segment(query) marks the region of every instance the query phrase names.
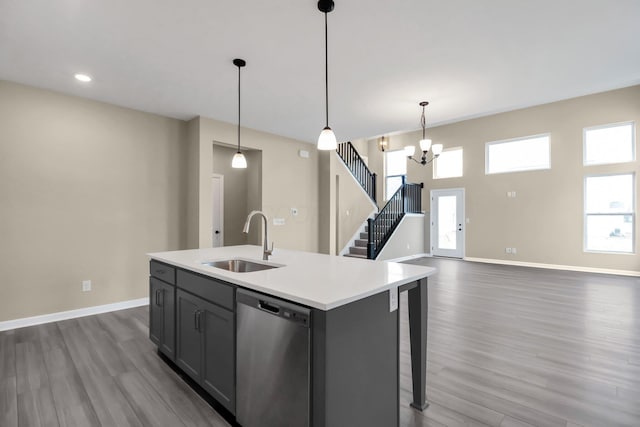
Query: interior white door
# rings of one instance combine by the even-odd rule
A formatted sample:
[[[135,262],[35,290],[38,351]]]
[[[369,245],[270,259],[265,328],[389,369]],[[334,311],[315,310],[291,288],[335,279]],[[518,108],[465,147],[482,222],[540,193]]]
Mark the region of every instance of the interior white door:
[[[441,256],[457,258],[464,258],[464,189],[447,189],[443,190],[431,190],[431,253],[435,256]]]
[[[212,239],[212,247],[219,247],[224,246],[224,175],[214,174],[212,177],[212,227],[211,231]]]

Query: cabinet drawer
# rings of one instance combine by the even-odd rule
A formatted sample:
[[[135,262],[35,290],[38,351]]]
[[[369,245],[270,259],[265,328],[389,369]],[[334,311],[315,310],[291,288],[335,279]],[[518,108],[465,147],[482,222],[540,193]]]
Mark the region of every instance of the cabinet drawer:
[[[233,311],[233,286],[217,280],[209,277],[206,277],[182,270],[178,269],[177,274],[177,286],[189,292],[214,303]]]
[[[176,281],[176,269],[169,265],[154,260],[150,260],[150,275],[170,284],[175,285]]]

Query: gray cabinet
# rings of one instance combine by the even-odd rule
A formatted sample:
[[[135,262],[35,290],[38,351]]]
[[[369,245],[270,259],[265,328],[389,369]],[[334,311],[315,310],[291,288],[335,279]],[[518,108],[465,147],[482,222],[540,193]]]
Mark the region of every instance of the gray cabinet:
[[[214,398],[231,412],[235,414],[235,319],[234,312],[224,307],[232,306],[233,294],[233,287],[218,281],[178,270],[176,303],[177,321],[177,339],[176,362],[179,367],[201,385]],[[204,285],[204,281],[209,282],[205,293],[211,297],[211,289],[218,290],[213,293],[225,295],[218,306],[216,299],[212,302],[183,290],[183,283],[188,290],[194,282]],[[226,298],[227,293],[231,301]]]
[[[149,333],[150,339],[157,345],[159,350],[167,356],[170,360],[175,360],[175,286],[156,277],[155,278],[154,269],[158,269],[161,264],[152,261],[150,269],[151,275],[150,280]],[[165,266],[159,269],[163,271],[162,278],[171,280],[171,273],[175,278],[175,269],[169,266]]]

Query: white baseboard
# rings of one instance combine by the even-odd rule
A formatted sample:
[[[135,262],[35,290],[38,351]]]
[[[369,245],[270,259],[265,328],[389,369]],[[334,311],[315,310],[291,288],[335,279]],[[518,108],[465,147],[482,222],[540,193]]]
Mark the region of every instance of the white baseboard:
[[[419,258],[427,257],[431,257],[433,255],[425,253],[420,253],[422,254],[416,254],[397,258],[384,261],[391,262],[401,262]]]
[[[0,331],[4,331],[47,323],[65,320],[103,313],[142,306],[149,304],[149,297],[142,298],[114,303],[78,309],[18,319],[0,322]]]
[[[603,274],[621,275],[625,276],[640,277],[640,271],[610,269],[589,267],[565,265],[538,263],[517,261],[493,259],[476,258],[470,257],[465,257],[464,260],[472,262],[477,262],[495,264],[517,266],[538,268],[559,270],[583,272]]]

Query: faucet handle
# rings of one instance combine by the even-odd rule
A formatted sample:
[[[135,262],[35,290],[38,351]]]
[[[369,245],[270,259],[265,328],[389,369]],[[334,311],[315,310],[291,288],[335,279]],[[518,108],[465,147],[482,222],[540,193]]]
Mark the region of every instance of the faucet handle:
[[[271,247],[268,251],[269,255],[273,255],[272,254],[274,250],[274,242],[272,241]]]

